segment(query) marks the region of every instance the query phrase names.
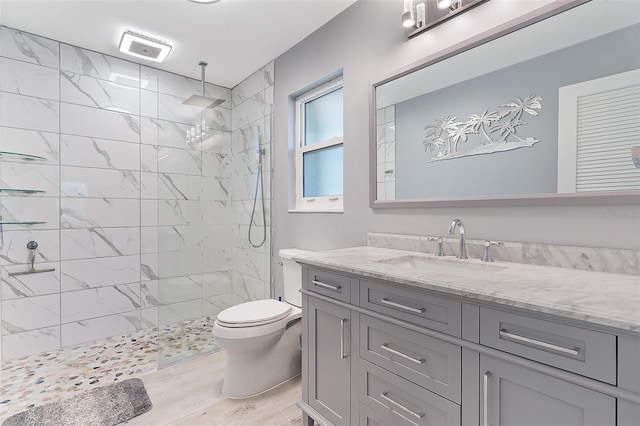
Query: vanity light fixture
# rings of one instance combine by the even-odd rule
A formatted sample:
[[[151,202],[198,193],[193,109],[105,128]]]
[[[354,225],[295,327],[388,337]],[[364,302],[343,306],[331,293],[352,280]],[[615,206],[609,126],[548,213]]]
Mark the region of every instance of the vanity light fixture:
[[[171,51],[172,47],[169,43],[141,34],[131,31],[125,31],[122,36],[120,41],[119,48],[120,52],[139,58],[157,62],[163,62]]]
[[[414,27],[416,24],[414,10],[413,0],[404,0],[403,5],[402,23],[403,27],[408,28]]]
[[[412,37],[459,14],[475,6],[489,0],[403,0],[402,26],[407,28],[407,36]]]

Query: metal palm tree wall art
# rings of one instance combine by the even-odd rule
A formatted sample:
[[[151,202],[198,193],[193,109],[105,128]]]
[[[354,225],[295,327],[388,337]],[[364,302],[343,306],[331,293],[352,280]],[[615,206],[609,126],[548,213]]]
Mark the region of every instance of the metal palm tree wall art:
[[[439,161],[475,155],[487,154],[507,151],[524,147],[531,147],[540,140],[530,137],[522,138],[516,134],[517,128],[527,124],[522,118],[525,113],[532,116],[537,116],[542,108],[541,97],[534,95],[530,95],[523,98],[518,98],[513,102],[501,105],[496,111],[485,111],[479,114],[471,114],[466,122],[458,121],[456,117],[445,117],[441,119],[436,119],[434,124],[425,127],[424,149],[429,153],[430,157],[427,162]],[[464,149],[464,145],[469,139],[471,135],[477,135],[484,139],[481,145]]]

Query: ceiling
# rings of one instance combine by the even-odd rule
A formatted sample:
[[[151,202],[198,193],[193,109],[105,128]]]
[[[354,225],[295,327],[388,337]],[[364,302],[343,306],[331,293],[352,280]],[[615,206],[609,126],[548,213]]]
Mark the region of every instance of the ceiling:
[[[225,0],[212,4],[198,4],[183,0],[0,0],[0,24],[103,53],[131,60],[168,71],[200,79],[200,69],[197,64],[201,60],[208,61],[206,81],[230,88],[234,87],[252,73],[296,44],[357,0]],[[132,30],[171,43],[173,49],[164,63],[137,60],[118,51],[120,38],[124,30]]]

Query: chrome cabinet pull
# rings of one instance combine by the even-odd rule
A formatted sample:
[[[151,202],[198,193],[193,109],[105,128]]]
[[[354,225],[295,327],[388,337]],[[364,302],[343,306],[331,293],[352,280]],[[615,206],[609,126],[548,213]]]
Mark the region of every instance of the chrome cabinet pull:
[[[380,299],[380,303],[397,308],[405,310],[410,312],[415,313],[421,314],[425,312],[425,308],[416,308],[408,306],[395,302],[392,301],[387,298]]]
[[[390,347],[389,347],[387,343],[380,344],[380,348],[388,352],[396,355],[413,362],[417,364],[423,364],[425,360],[426,359],[422,358],[419,359],[406,354]]]
[[[506,337],[515,340],[528,343],[539,346],[544,348],[549,349],[576,356],[579,354],[580,348],[568,348],[561,346],[556,345],[542,341],[530,338],[516,334],[514,334],[505,329],[501,329],[499,333],[501,337]]]
[[[387,396],[387,392],[380,393],[380,397],[392,404],[403,410],[418,419],[421,419],[426,414],[423,412],[418,413],[410,409],[398,402],[391,398]]]
[[[489,418],[488,411],[489,407],[488,400],[488,384],[491,373],[488,371],[484,373],[483,384],[483,426],[489,426]]]
[[[328,284],[315,280],[313,280],[312,283],[317,286],[321,287],[334,291],[340,292],[341,288],[341,286],[339,285],[334,285]]]
[[[348,320],[346,319],[341,319],[340,322],[340,330],[341,334],[340,347],[340,358],[343,359],[347,357],[347,355],[344,350],[345,348],[344,339],[345,341],[345,325]]]

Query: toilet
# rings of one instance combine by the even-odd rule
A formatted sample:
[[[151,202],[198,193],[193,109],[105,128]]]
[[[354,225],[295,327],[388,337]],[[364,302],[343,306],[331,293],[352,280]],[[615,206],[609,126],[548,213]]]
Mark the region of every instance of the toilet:
[[[301,359],[300,338],[302,329],[301,320],[301,300],[302,268],[291,257],[296,254],[305,252],[297,249],[284,249],[279,251],[283,269],[284,301],[270,299],[247,302],[233,306],[219,313],[213,327],[213,335],[217,344],[226,350],[227,362],[222,391],[229,398],[246,398],[265,392],[301,374]]]

